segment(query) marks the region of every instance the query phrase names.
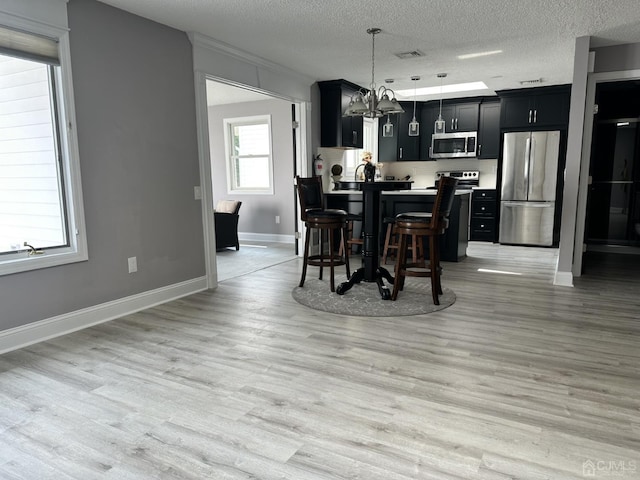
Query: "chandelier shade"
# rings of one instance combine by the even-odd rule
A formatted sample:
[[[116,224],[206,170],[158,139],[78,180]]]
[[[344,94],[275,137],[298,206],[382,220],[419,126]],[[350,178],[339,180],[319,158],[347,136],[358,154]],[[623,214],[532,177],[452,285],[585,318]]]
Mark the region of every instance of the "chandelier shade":
[[[376,90],[375,77],[375,36],[382,31],[378,28],[369,28],[366,32],[372,36],[372,69],[371,82],[369,90],[361,90],[353,95],[347,108],[344,112],[344,116],[361,116],[369,118],[378,118],[389,114],[404,113],[404,110],[396,99],[394,91],[383,86]]]

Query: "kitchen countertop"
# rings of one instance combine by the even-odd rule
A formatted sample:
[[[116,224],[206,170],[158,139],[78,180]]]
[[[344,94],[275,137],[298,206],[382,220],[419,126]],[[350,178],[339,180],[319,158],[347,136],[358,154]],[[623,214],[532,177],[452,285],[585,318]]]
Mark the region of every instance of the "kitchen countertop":
[[[383,191],[381,195],[436,195],[437,191],[436,189],[428,189],[425,187],[421,188],[415,188],[408,190],[403,190]],[[362,195],[362,191],[350,190],[333,190],[324,193],[330,195]],[[471,189],[457,189],[454,195],[460,195],[469,194],[473,193]]]

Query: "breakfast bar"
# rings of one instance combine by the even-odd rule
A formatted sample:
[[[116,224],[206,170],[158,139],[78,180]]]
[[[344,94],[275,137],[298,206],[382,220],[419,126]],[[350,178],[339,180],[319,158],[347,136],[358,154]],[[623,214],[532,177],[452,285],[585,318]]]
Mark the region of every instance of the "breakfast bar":
[[[456,193],[450,217],[450,225],[440,240],[440,253],[442,261],[457,262],[465,259],[468,244],[469,218],[471,189],[458,189]],[[382,244],[384,233],[382,226],[382,217],[393,217],[400,213],[412,211],[431,211],[436,194],[436,190],[423,188],[413,188],[404,190],[381,191],[380,213],[376,216],[378,225],[378,247]],[[325,205],[329,208],[340,208],[352,213],[363,214],[363,195],[361,191],[341,190],[335,190],[325,193]],[[361,234],[357,224],[354,228],[354,236]]]

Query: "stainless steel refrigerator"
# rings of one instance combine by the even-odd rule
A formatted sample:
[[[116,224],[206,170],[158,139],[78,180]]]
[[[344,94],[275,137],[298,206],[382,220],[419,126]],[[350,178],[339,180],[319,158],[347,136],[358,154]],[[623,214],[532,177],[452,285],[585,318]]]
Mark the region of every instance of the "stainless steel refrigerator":
[[[499,243],[514,244],[549,246],[553,245],[553,236],[560,141],[560,131],[539,131],[535,132],[513,132],[504,134],[500,212]]]

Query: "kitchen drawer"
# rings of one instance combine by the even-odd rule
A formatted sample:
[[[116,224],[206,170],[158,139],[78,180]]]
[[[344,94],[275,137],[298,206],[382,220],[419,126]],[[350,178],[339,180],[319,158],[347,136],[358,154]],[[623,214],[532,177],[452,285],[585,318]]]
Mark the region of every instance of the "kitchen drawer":
[[[473,218],[471,221],[470,238],[471,240],[480,241],[495,241],[495,218]]]
[[[496,210],[497,210],[495,201],[478,201],[474,200],[472,203],[472,218],[479,217],[496,217]]]
[[[477,189],[473,191],[473,201],[488,201],[490,200],[495,201],[497,197],[497,190],[493,189]]]

